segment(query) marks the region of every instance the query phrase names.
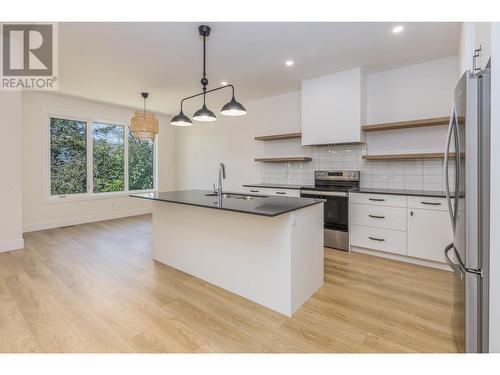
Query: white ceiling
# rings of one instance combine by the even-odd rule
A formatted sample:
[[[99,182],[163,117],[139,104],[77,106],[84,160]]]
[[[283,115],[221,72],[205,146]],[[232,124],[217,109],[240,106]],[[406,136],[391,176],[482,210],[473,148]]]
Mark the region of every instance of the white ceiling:
[[[209,23],[213,31],[207,42],[207,73],[210,87],[218,86],[223,79],[236,85],[236,98],[241,102],[299,89],[301,80],[336,72],[360,65],[373,72],[449,56],[457,55],[460,23],[404,23],[405,29],[401,34],[392,34],[392,27],[397,23]],[[195,23],[60,23],[59,28],[59,88],[62,93],[112,103],[137,107],[142,103],[139,93],[145,90],[151,93],[149,108],[162,113],[178,113],[180,98],[199,92],[202,67],[202,43]],[[292,67],[285,67],[284,62],[291,58],[296,64]],[[217,93],[225,99],[229,94]]]

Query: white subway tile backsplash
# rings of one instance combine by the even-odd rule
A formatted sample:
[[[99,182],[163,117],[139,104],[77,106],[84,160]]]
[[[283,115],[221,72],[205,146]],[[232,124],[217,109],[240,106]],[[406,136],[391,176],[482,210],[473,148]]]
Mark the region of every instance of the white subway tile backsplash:
[[[309,185],[314,183],[314,171],[319,169],[360,170],[361,174],[360,186],[368,188],[381,188],[444,191],[445,184],[443,173],[443,161],[439,159],[430,159],[378,161],[365,161],[360,157],[366,153],[366,145],[351,145],[349,146],[312,146],[311,151],[312,162],[284,163],[261,163],[261,178],[263,183],[297,184],[304,184]],[[450,163],[449,167],[450,185],[454,180],[455,169],[454,163]]]

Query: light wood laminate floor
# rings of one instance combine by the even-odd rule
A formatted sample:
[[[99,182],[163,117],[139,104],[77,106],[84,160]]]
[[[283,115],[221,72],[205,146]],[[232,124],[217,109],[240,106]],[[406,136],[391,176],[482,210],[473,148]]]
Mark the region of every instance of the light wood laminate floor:
[[[151,216],[141,216],[29,233],[25,234],[25,249],[0,254],[0,352],[454,352],[456,348],[452,334],[450,308],[452,273],[370,256],[327,249],[325,253],[325,284],[291,319],[151,259]]]

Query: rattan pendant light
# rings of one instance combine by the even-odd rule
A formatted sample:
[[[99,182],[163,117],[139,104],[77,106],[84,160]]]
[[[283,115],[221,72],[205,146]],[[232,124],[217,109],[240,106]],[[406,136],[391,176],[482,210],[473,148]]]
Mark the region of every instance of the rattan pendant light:
[[[132,117],[130,126],[133,134],[136,138],[148,140],[154,140],[157,133],[159,133],[159,122],[154,113],[146,111],[146,100],[150,94],[144,92],[140,94],[144,100],[144,111],[136,111],[134,117]]]

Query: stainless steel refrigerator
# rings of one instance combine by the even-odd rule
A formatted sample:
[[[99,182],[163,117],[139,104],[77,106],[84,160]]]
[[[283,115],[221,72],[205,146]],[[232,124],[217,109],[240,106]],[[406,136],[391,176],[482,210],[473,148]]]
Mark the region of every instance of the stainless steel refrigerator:
[[[490,153],[490,68],[474,73],[466,72],[459,81],[454,92],[454,103],[447,136],[444,163],[447,199],[454,236],[453,242],[444,249],[446,261],[454,272],[453,291],[453,324],[459,352],[488,352],[489,266],[489,239]]]

